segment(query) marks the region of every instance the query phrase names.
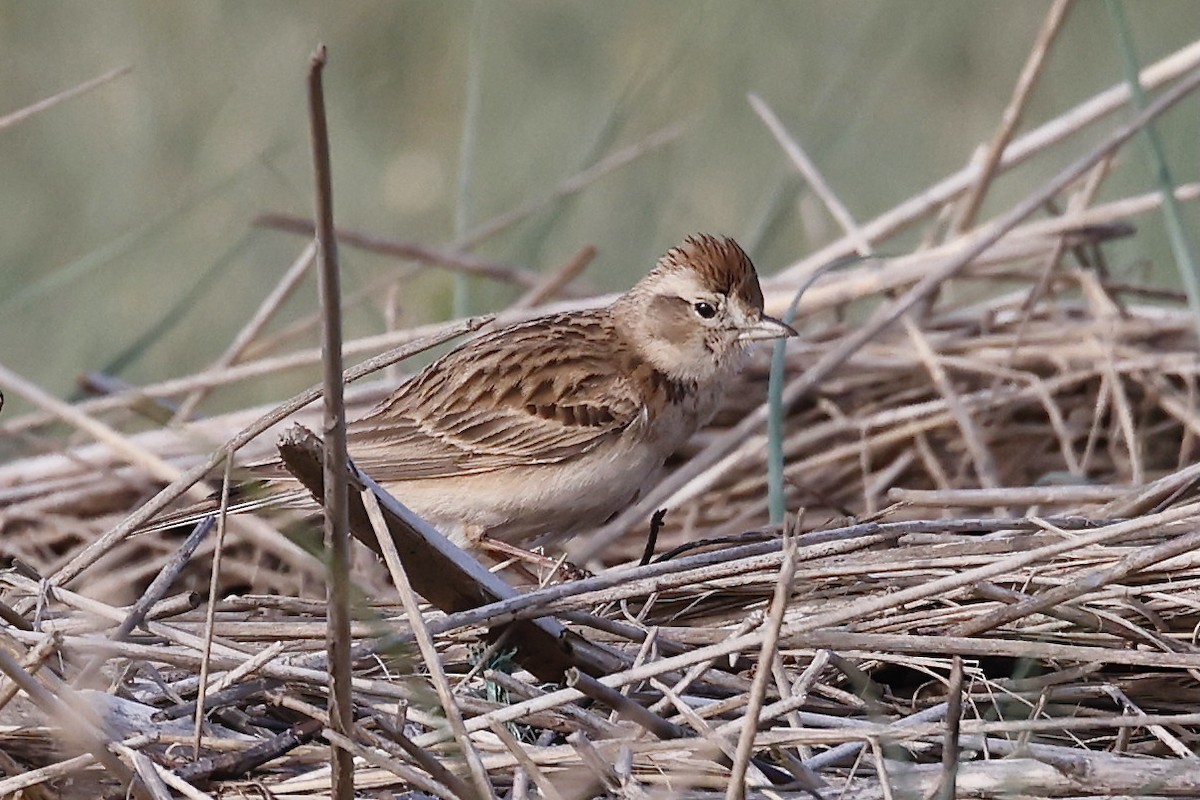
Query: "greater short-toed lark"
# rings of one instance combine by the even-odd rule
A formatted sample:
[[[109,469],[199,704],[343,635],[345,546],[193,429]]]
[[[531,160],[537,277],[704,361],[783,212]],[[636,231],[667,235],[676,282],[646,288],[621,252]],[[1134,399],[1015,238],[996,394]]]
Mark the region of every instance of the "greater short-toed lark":
[[[696,234],[666,253],[647,276],[607,307],[552,315],[507,327],[464,344],[421,371],[367,415],[348,425],[348,450],[355,464],[400,500],[459,544],[472,544],[482,536],[514,544],[561,537],[600,524],[651,485],[667,458],[713,415],[739,366],[746,342],[795,335],[789,326],[764,314],[761,287],[750,259],[733,239]]]
[[[491,332],[461,345],[408,380],[367,415],[348,424],[348,451],[355,465],[460,546],[477,545],[483,537],[517,546],[558,539],[601,524],[652,485],[667,458],[713,416],[740,366],[746,342],[796,335],[790,326],[763,313],[763,295],[753,263],[734,240],[700,234],[669,250],[648,275],[608,306],[541,317]],[[289,503],[308,492],[271,491],[265,497],[231,506],[231,512]],[[172,527],[213,512],[189,509],[154,523],[151,529]],[[250,468],[259,477],[292,483],[278,462]]]

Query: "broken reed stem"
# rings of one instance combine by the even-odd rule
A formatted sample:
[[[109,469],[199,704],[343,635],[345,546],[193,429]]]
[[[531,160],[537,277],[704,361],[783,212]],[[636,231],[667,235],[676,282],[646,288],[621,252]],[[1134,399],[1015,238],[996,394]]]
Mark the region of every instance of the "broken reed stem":
[[[315,189],[316,244],[318,253],[320,298],[323,320],[322,335],[324,403],[324,495],[323,499],[324,537],[330,580],[327,596],[327,643],[330,677],[330,727],[338,734],[347,735],[353,730],[352,667],[350,655],[350,555],[345,406],[344,401],[340,278],[333,218],[332,178],[322,78],[327,56],[325,46],[320,44],[311,58],[307,82]],[[334,746],[331,750],[332,794],[335,800],[350,800],[354,797],[353,754]]]
[[[373,491],[368,487],[361,492],[364,505],[375,532],[380,549],[402,603],[407,618],[447,720],[446,730],[451,733],[461,748],[468,765],[479,800],[496,799],[482,761],[467,731],[462,714],[444,670],[432,636],[424,621],[418,599],[412,588]]]
[[[609,707],[620,717],[636,724],[658,738],[666,740],[684,737],[685,731],[654,713],[623,694],[603,684],[575,668],[571,668],[566,675],[565,685],[578,690],[588,697]]]
[[[790,535],[784,539],[782,551],[783,561],[776,584],[770,612],[762,640],[759,658],[746,709],[743,715],[743,722],[731,771],[729,786],[726,792],[726,800],[744,800],[746,793],[746,775],[752,756],[768,683],[771,678],[771,666],[775,656],[784,615],[788,607],[795,573],[797,548],[794,540]]]

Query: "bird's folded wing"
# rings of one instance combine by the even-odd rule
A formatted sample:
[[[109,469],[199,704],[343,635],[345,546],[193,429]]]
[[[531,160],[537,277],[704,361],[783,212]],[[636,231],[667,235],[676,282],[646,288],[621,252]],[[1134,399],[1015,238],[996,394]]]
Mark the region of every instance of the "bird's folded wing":
[[[458,413],[435,419],[416,420],[408,417],[396,417],[356,427],[349,439],[349,451],[356,465],[377,480],[383,482],[479,473],[525,465],[555,463],[583,454],[620,433],[637,416],[609,416],[604,423],[582,424],[510,408],[509,409]],[[595,412],[590,406],[558,407],[563,417],[586,416]]]
[[[471,348],[453,352],[408,383],[366,417],[349,424],[348,451],[357,465],[379,482],[406,480],[488,472],[522,465],[556,463],[578,456],[616,437],[644,416],[644,404],[613,353],[604,351],[604,337],[591,328],[586,317],[569,328],[566,336],[557,339],[531,335],[524,341],[513,342],[529,331],[519,329],[500,340],[480,340]],[[576,340],[564,347],[567,336]]]

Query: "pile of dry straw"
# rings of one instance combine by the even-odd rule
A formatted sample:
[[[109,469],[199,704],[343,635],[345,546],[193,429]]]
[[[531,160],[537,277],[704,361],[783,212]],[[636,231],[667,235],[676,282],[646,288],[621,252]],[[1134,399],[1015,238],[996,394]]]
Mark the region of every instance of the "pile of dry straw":
[[[317,360],[311,351],[245,357],[269,306],[219,365],[197,375],[64,406],[5,373],[4,388],[39,402],[39,413],[3,420],[3,433],[28,451],[0,466],[0,552],[20,565],[0,574],[4,679],[0,705],[0,796],[54,797],[68,785],[112,792],[132,771],[191,796],[229,796],[320,797],[330,792],[329,747],[353,752],[360,797],[410,789],[436,796],[712,795],[785,791],[845,798],[969,793],[973,796],[1200,795],[1200,550],[1196,323],[1178,296],[1111,278],[1103,243],[1135,232],[1137,216],[1160,208],[1159,192],[1094,204],[1112,160],[1147,117],[1200,82],[1196,45],[1147,70],[1146,85],[1162,88],[1149,111],[1124,130],[1113,112],[1127,112],[1128,88],[1118,86],[1017,139],[998,134],[992,153],[873,222],[856,226],[832,196],[822,193],[846,237],[767,280],[768,311],[782,313],[813,268],[856,252],[865,258],[821,276],[799,306],[804,339],[789,346],[783,375],[782,500],[790,514],[784,527],[768,525],[767,355],[762,353],[716,423],[674,459],[666,481],[635,507],[569,546],[571,561],[596,573],[561,578],[474,611],[425,608],[419,618],[406,615],[389,574],[365,548],[357,566],[355,728],[347,738],[326,730],[324,568],[286,517],[231,518],[211,609],[208,597],[216,536],[180,552],[185,530],[129,536],[121,523],[185,470],[203,470],[211,455],[266,408],[164,427],[147,418],[187,418],[204,395]],[[989,224],[975,224],[971,210],[996,175],[1049,148],[1070,149],[1081,159]],[[558,678],[540,673],[503,624],[536,617],[569,627],[582,652]],[[535,287],[536,295],[499,315],[505,321],[588,302],[544,297],[568,282],[487,268]],[[444,330],[440,325],[351,343],[350,354],[421,341]],[[669,509],[650,565],[636,566],[655,509]],[[761,103],[756,106],[797,167],[812,167]],[[399,247],[452,268],[482,271],[480,260]],[[1096,119],[1113,132],[1092,152],[1072,137]],[[383,381],[350,390],[353,417],[387,390]],[[892,235],[923,223],[922,244],[897,257]],[[195,755],[194,698],[205,681],[207,720]],[[270,455],[275,437],[268,431],[241,449],[239,460]],[[206,496],[221,480],[217,468],[189,496]],[[172,560],[180,568],[168,586],[150,583]],[[1175,192],[1183,202],[1200,194],[1192,184]]]

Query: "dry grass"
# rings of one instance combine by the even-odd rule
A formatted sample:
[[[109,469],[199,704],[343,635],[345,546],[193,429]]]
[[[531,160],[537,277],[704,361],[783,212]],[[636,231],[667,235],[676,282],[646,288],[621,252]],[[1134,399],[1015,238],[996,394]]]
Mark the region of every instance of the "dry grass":
[[[1157,207],[1157,195],[1092,203],[1123,138],[987,225],[968,225],[987,180],[1120,106],[1121,87],[1008,144],[1007,155],[964,171],[861,227],[825,196],[846,237],[767,282],[768,308],[781,313],[813,265],[845,254],[887,249],[891,234],[924,223],[924,244],[905,256],[862,261],[821,278],[799,307],[806,338],[788,348],[784,449],[787,534],[767,524],[766,358],[755,362],[718,420],[672,461],[672,472],[644,502],[570,547],[597,574],[551,583],[472,610],[404,612],[413,602],[365,550],[357,570],[353,736],[328,732],[323,569],[284,518],[230,519],[214,607],[206,608],[214,538],[183,558],[177,534],[127,535],[122,520],[184,493],[206,469],[219,482],[217,451],[268,408],[162,426],[145,421],[186,411],[229,386],[313,361],[303,350],[250,353],[285,290],[277,292],[212,372],[65,406],[4,372],[0,382],[43,408],[3,425],[29,452],[0,467],[0,550],[23,564],[0,575],[5,617],[0,685],[0,797],[25,788],[31,797],[120,790],[96,766],[98,757],[192,797],[257,795],[253,782],[283,799],[329,796],[329,747],[353,753],[360,797],[412,790],[444,798],[511,792],[513,797],[764,795],[785,789],[835,797],[992,796],[1199,795],[1200,555],[1196,324],[1172,293],[1111,280],[1103,242],[1133,233],[1128,221]],[[572,669],[554,684],[539,683],[486,634],[515,619],[556,618],[619,664],[602,675]],[[1199,78],[1196,47],[1146,72],[1148,84],[1190,88]],[[656,549],[671,556],[634,567],[654,508],[670,508]],[[406,330],[347,345],[350,354],[421,341],[436,330]],[[208,720],[194,758],[193,706],[206,652]],[[531,302],[501,313],[503,322],[590,301]],[[386,392],[384,381],[348,391],[352,417]],[[239,461],[271,454],[270,432],[239,447]],[[773,127],[795,164],[807,163],[798,144]],[[174,560],[174,578],[147,587]],[[1200,194],[1193,184],[1176,191],[1182,201]]]

